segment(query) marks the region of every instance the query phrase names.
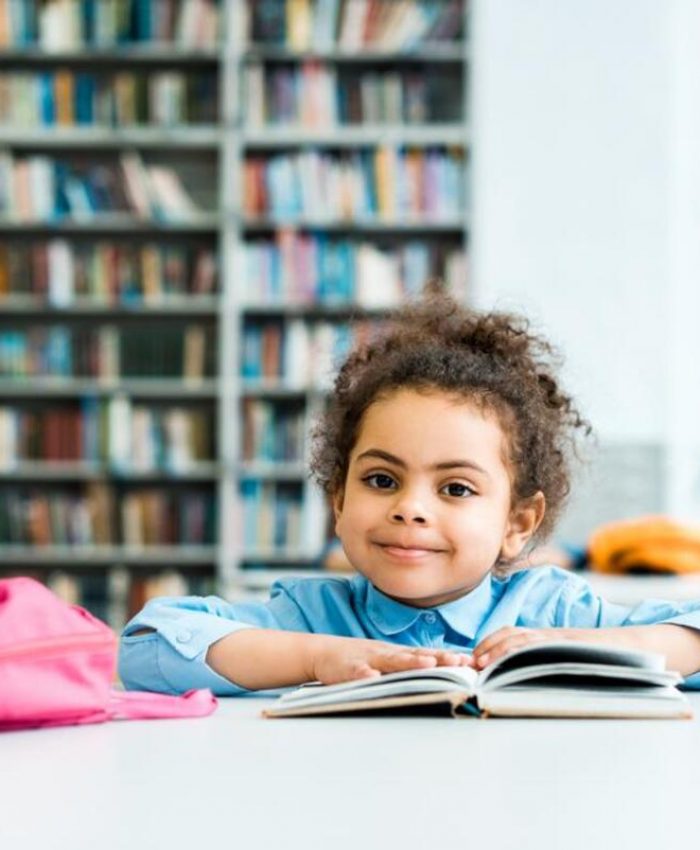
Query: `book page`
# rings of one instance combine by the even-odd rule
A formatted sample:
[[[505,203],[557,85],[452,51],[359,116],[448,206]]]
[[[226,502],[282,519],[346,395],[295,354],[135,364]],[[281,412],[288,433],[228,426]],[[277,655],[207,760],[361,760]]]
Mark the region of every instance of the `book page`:
[[[620,667],[661,672],[665,670],[665,658],[662,654],[629,650],[601,644],[572,641],[550,641],[527,646],[499,659],[480,673],[479,678],[480,686],[507,672],[532,666],[569,663]]]
[[[637,690],[644,686],[652,686],[667,687],[679,684],[682,680],[679,674],[674,671],[661,671],[636,668],[616,665],[563,662],[522,667],[504,671],[499,669],[496,674],[480,685],[479,692],[485,693],[519,684],[533,688],[567,688],[630,689]]]
[[[280,696],[280,702],[293,703],[330,696],[350,700],[357,699],[360,693],[364,694],[381,688],[383,694],[395,694],[446,691],[459,689],[472,694],[478,675],[471,667],[440,667],[415,669],[386,674],[375,678],[368,678],[330,685],[323,685],[319,683],[310,683]]]
[[[602,691],[597,689],[569,690],[541,688],[526,688],[515,687],[496,690],[479,696],[479,707],[488,714],[496,716],[531,717],[627,718],[692,718],[692,708],[685,696],[675,688],[642,688],[625,691]]]

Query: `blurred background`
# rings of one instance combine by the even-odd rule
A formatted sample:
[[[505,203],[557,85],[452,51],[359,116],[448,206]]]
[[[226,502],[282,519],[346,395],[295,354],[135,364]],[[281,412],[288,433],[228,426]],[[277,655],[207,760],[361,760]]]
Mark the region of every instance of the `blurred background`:
[[[700,12],[695,2],[624,2],[606,3],[496,2],[474,4],[474,212],[472,293],[479,306],[508,305],[525,311],[557,341],[565,357],[567,382],[595,427],[600,444],[589,473],[581,478],[561,533],[580,542],[595,524],[615,518],[668,510],[679,518],[697,519],[699,506],[698,401],[698,231],[698,56],[692,40]]]
[[[276,576],[345,568],[322,499],[306,477],[307,433],[324,404],[335,365],[354,341],[375,333],[392,309],[437,275],[455,296],[476,307],[518,310],[557,344],[564,358],[564,380],[596,431],[576,480],[570,506],[544,559],[585,570],[590,536],[609,522],[660,515],[684,524],[673,528],[690,556],[684,566],[633,559],[625,575],[591,574],[601,591],[623,603],[644,596],[699,596],[700,545],[693,528],[700,506],[698,286],[700,207],[700,64],[693,34],[700,32],[700,6],[689,0],[529,0],[113,0],[0,0],[0,560],[2,573],[33,575],[118,627],[153,595],[218,593],[233,598],[266,594]]]

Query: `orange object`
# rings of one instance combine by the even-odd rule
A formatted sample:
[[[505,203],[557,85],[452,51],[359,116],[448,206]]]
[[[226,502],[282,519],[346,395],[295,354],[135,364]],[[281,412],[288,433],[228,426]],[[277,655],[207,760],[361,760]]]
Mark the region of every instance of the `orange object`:
[[[592,569],[604,573],[651,572],[664,572],[678,574],[700,573],[700,526],[681,523],[662,516],[650,516],[629,520],[613,522],[600,527],[591,537],[588,544],[588,558]]]

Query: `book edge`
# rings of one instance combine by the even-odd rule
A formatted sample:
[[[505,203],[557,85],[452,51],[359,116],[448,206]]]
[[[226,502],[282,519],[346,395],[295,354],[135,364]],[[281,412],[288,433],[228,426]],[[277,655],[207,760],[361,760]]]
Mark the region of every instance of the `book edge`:
[[[449,705],[452,716],[458,716],[457,709],[470,699],[472,695],[466,691],[446,691],[437,693],[403,696],[385,697],[374,700],[360,700],[311,706],[296,706],[290,705],[266,709],[262,710],[261,715],[266,718],[296,717],[356,713],[360,714],[369,711],[416,706],[434,705],[445,704]]]

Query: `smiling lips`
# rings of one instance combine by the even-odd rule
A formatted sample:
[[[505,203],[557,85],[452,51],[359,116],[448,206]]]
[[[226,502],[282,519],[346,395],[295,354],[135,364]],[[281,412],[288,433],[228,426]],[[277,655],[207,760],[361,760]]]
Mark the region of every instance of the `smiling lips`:
[[[376,544],[384,552],[393,558],[409,561],[417,560],[424,557],[443,551],[440,549],[417,546],[409,546],[397,544],[377,542]]]

